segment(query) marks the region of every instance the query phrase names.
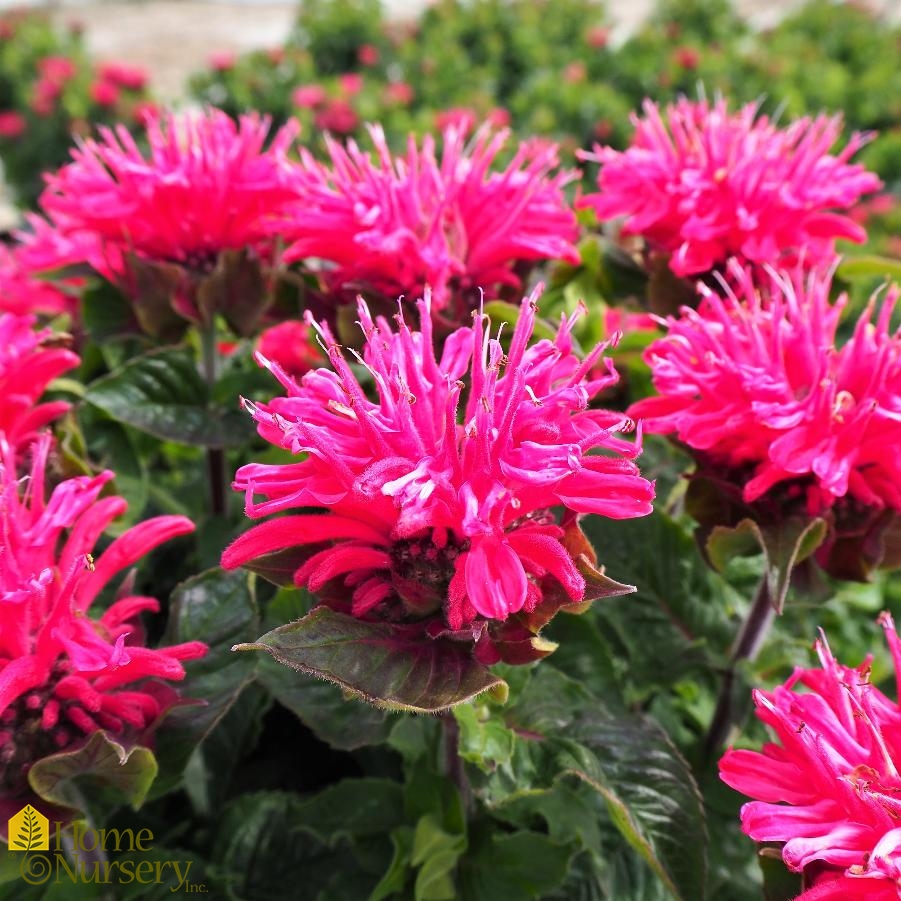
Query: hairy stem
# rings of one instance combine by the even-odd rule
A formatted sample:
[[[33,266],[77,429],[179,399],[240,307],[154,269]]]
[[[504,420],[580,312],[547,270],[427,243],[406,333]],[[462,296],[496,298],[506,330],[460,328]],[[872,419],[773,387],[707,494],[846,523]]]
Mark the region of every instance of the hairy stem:
[[[224,452],[222,448],[207,447],[207,467],[211,510],[214,516],[221,517],[225,515],[226,507],[226,472]],[[218,357],[217,342],[215,322],[212,321],[201,329],[201,347],[203,376],[211,392],[216,382]]]
[[[754,661],[761,648],[775,616],[775,611],[768,588],[766,572],[759,582],[750,610],[734,642],[728,667],[725,671],[714,714],[705,742],[704,755],[706,761],[719,751],[735,720],[735,702],[734,693],[737,667],[743,661]]]

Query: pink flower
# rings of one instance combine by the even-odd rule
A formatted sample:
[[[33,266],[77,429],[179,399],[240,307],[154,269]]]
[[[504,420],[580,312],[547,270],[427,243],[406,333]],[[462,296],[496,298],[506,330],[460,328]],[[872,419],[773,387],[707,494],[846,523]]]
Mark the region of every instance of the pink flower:
[[[452,127],[443,132],[443,149],[438,157],[433,137],[427,135],[419,147],[411,136],[405,155],[392,156],[380,126],[369,126],[376,159],[351,140],[346,147],[327,139],[329,163],[320,162],[302,149],[298,204],[283,229],[290,246],[285,255],[290,261],[311,258],[326,262],[322,275],[332,293],[370,291],[390,297],[421,294],[426,284],[432,288],[435,310],[444,311],[454,299],[459,309],[449,310],[452,323],[477,304],[480,287],[494,297],[500,285],[520,288],[522,265],[544,259],[563,259],[576,264],[578,226],[561,189],[575,177],[573,171],[552,173],[558,163],[555,144],[522,143],[507,166],[498,172],[491,169],[509,134],[481,129],[468,146],[462,131]]]
[[[385,94],[386,100],[389,104],[403,106],[408,106],[413,101],[415,94],[414,90],[410,84],[402,81],[389,83],[385,89]]]
[[[148,79],[148,74],[142,67],[119,62],[106,62],[99,66],[98,74],[101,81],[105,81],[121,88],[133,91],[140,91],[146,86]]]
[[[437,130],[443,133],[453,129],[465,136],[469,134],[475,126],[478,116],[474,109],[467,107],[455,107],[439,111],[435,115],[435,126]]]
[[[297,107],[302,108],[314,109],[322,105],[327,99],[327,94],[324,88],[319,85],[311,84],[297,87],[292,94],[292,101]]]
[[[305,323],[294,320],[288,320],[266,329],[261,333],[258,344],[259,355],[277,366],[288,375],[295,379],[299,379],[308,371],[323,361],[318,347],[311,339],[309,326]]]
[[[12,110],[0,111],[0,138],[14,139],[21,136],[26,131],[27,123],[24,117],[19,112]]]
[[[600,26],[596,26],[589,29],[586,33],[586,43],[593,49],[599,50],[605,48],[609,41],[609,30]]]
[[[35,317],[0,313],[0,435],[5,435],[5,442],[14,449],[23,447],[34,439],[39,429],[68,410],[69,404],[63,401],[37,403],[51,381],[79,364],[79,356],[63,347],[54,346],[54,334],[50,329],[34,330]]]
[[[581,158],[600,162],[599,193],[584,197],[581,204],[593,207],[601,220],[625,216],[624,233],[643,236],[651,248],[671,255],[670,267],[679,276],[703,273],[723,265],[731,255],[753,263],[791,262],[803,250],[804,263],[811,267],[833,259],[835,238],[863,242],[865,231],[840,212],[854,205],[863,194],[880,188],[880,180],[861,166],[847,162],[870,136],[855,133],[841,152],[833,156],[829,152],[841,133],[841,117],[803,118],[780,130],[751,103],[732,115],[722,99],[714,105],[682,99],[666,108],[663,118],[656,104],[645,100],[643,120],[633,116],[636,131],[632,146],[624,152],[596,145],[593,154],[583,153]]]
[[[338,84],[341,91],[346,97],[351,98],[359,94],[363,87],[363,77],[358,73],[346,73],[338,76]]]
[[[794,503],[809,515],[818,515],[838,504],[836,512],[861,517],[866,511],[901,510],[901,457],[895,451],[901,444],[901,333],[890,330],[890,319],[898,291],[892,288],[880,309],[874,297],[842,347],[836,344],[836,332],[847,297],[830,304],[831,273],[769,273],[766,284],[756,285],[750,271],[734,267],[729,271],[735,283],[723,297],[701,285],[702,305],[698,311],[684,308],[679,318],[668,317],[668,334],[650,346],[645,354],[659,396],[640,401],[628,411],[652,432],[671,433],[694,451],[702,471],[717,472],[726,480],[742,487],[742,500],[750,504],[768,497]]]
[[[77,73],[77,67],[71,58],[63,56],[50,56],[39,60],[37,64],[37,70],[41,79],[61,86],[72,79]]]
[[[219,72],[226,72],[234,68],[237,58],[236,53],[231,50],[223,50],[212,53],[207,60],[211,68]]]
[[[901,894],[901,828],[897,827],[901,805],[901,707],[870,683],[871,656],[855,669],[836,662],[824,638],[815,645],[821,668],[796,670],[788,681],[771,692],[753,691],[757,717],[774,731],[778,742],[766,744],[761,751],[729,749],[720,762],[720,777],[731,787],[755,799],[741,808],[743,831],[756,841],[783,842],[782,858],[792,871],[805,871],[813,885],[798,901],[850,901],[861,898],[897,901]],[[894,662],[897,677],[901,677],[901,645],[890,615],[880,617]]]
[[[99,129],[100,140],[85,140],[72,153],[73,161],[49,176],[40,202],[62,232],[71,236],[85,235],[98,238],[107,249],[139,256],[151,262],[175,262],[194,270],[207,271],[222,250],[249,248],[263,252],[269,245],[273,219],[294,194],[290,184],[291,167],[286,155],[297,130],[291,124],[279,130],[265,150],[270,124],[266,117],[242,116],[238,124],[220,110],[208,109],[201,114],[180,116],[170,114],[147,123],[148,159],[125,128]]]
[[[119,99],[120,91],[116,84],[100,79],[95,81],[90,85],[89,94],[92,101],[98,105],[104,107],[114,107]]]
[[[574,354],[571,332],[575,317],[562,321],[555,340],[527,346],[534,326],[537,292],[523,302],[507,355],[490,332],[486,315],[448,336],[440,360],[435,356],[428,296],[418,303],[422,332],[411,331],[400,312],[396,333],[383,317],[374,321],[362,299],[357,307],[366,339],[362,359],[375,385],[377,400],[369,400],[326,325],[318,326],[334,370],[312,370],[298,383],[275,364],[260,357],[287,390],[287,396],[259,405],[245,401],[263,438],[304,458],[288,465],[247,464],[238,471],[234,486],[246,493],[246,511],[253,519],[298,508],[320,508],[323,512],[294,514],[264,522],[237,539],[225,552],[221,561],[227,570],[284,548],[311,545],[293,580],[329,603],[346,603],[355,617],[413,618],[434,635],[450,629],[477,641],[476,652],[485,663],[504,655],[502,635],[528,630],[529,614],[545,601],[554,607],[583,600],[585,583],[566,542],[567,529],[582,512],[623,519],[649,514],[654,490],[631,461],[640,450],[615,434],[632,426],[621,414],[588,408],[589,400],[618,379],[609,360],[601,378],[588,379],[606,345],[598,345],[583,361]],[[560,524],[554,507],[565,511]]]
[[[95,618],[89,614],[93,602],[112,579],[162,542],[194,530],[192,522],[180,516],[162,516],[136,525],[111,542],[95,562],[91,554],[100,535],[125,509],[126,501],[114,496],[99,497],[113,473],[64,480],[46,497],[45,475],[51,443],[47,434],[35,444],[30,475],[20,481],[12,451],[0,437],[0,797],[27,796],[27,772],[35,761],[52,753],[74,747],[101,728],[122,742],[144,742],[162,714],[178,700],[175,691],[158,681],[183,679],[182,661],[199,658],[207,649],[197,641],[155,650],[144,647],[138,614],[160,609],[156,599],[133,595],[126,580],[114,602]]]
[[[360,124],[359,116],[350,103],[343,99],[331,99],[326,101],[314,118],[314,123],[317,129],[343,135],[351,134]]]
[[[359,49],[357,55],[360,65],[367,67],[375,66],[379,62],[380,56],[378,48],[371,44],[364,44]]]
[[[22,315],[30,313],[38,313],[54,315],[73,312],[76,300],[74,295],[67,293],[52,283],[38,278],[22,260],[22,246],[10,248],[6,245],[0,245],[0,311]]]

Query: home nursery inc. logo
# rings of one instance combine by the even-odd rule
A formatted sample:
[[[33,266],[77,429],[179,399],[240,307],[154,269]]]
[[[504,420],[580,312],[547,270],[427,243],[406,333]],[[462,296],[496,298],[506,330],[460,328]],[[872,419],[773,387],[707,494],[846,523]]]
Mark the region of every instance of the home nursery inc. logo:
[[[70,826],[60,821],[49,822],[48,818],[29,804],[8,820],[8,852],[11,858],[22,854],[19,872],[23,880],[32,885],[93,883],[103,885],[149,884],[168,885],[170,892],[208,893],[206,884],[188,881],[193,861],[163,859],[157,851],[151,859],[141,860],[137,855],[153,851],[153,835],[150,829],[96,829],[77,821]],[[128,856],[110,859],[109,852]]]

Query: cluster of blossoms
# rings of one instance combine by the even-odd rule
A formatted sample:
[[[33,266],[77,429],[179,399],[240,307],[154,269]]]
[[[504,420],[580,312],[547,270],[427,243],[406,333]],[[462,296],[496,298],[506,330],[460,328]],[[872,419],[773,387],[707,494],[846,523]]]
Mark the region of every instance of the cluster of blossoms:
[[[672,434],[694,454],[700,474],[725,485],[742,486],[739,502],[753,509],[757,521],[781,518],[794,512],[807,516],[831,515],[838,533],[865,534],[886,511],[901,512],[901,461],[896,451],[901,444],[901,333],[889,327],[897,291],[891,290],[880,306],[874,297],[844,345],[837,346],[836,332],[847,297],[830,302],[830,272],[769,272],[764,285],[748,270],[732,267],[732,285],[719,294],[701,285],[702,306],[667,320],[668,332],[645,351],[658,395],[638,402],[628,411],[651,432]],[[821,548],[821,563],[830,550]]]
[[[791,870],[804,873],[809,888],[797,901],[896,901],[901,895],[901,829],[898,824],[901,807],[901,707],[870,683],[871,657],[855,668],[842,665],[833,656],[824,639],[815,644],[821,668],[796,670],[788,681],[771,692],[754,691],[757,717],[774,731],[779,742],[765,745],[761,751],[729,749],[720,762],[720,776],[727,784],[755,800],[742,806],[742,829],[756,841],[783,842],[782,858]],[[894,662],[897,682],[901,688],[901,644],[890,615],[880,617]]]
[[[296,124],[283,126],[269,141],[270,120],[254,115],[242,116],[237,123],[221,111],[211,109],[195,115],[150,117],[145,128],[150,158],[146,158],[126,128],[101,129],[99,140],[85,139],[72,153],[73,161],[49,176],[40,204],[52,223],[55,241],[43,240],[44,258],[33,263],[49,268],[76,262],[79,247],[84,255],[82,260],[125,289],[134,298],[137,311],[162,291],[162,302],[187,320],[207,322],[216,312],[230,313],[229,302],[204,286],[220,265],[272,263],[275,244],[273,224],[297,196],[288,152],[297,133]],[[147,321],[160,318],[160,310],[143,310]],[[238,275],[230,269],[220,281],[229,282]],[[54,242],[61,253],[55,259]],[[216,288],[227,293],[228,284]],[[244,294],[249,290],[245,275]]]
[[[877,176],[849,160],[869,136],[855,133],[837,156],[828,153],[841,135],[841,117],[802,118],[781,130],[752,103],[731,114],[725,100],[693,102],[683,98],[661,113],[656,103],[644,101],[644,118],[634,117],[636,132],[632,145],[623,152],[599,146],[582,158],[600,163],[599,193],[586,196],[581,203],[594,208],[601,220],[624,216],[623,233],[642,236],[651,249],[668,255],[670,268],[679,276],[708,273],[734,256],[744,263],[791,265],[800,255],[809,267],[831,261],[836,237],[861,242],[866,233],[844,212],[864,194],[882,186]]]
[[[374,382],[378,398],[370,401],[326,325],[318,327],[334,369],[311,370],[299,383],[261,356],[288,393],[264,405],[246,402],[264,439],[307,458],[288,465],[247,464],[238,471],[234,487],[246,493],[246,511],[253,519],[305,506],[326,511],[278,517],[251,529],[226,550],[221,561],[227,570],[289,548],[304,549],[293,582],[318,594],[320,600],[364,618],[421,623],[430,635],[469,634],[481,662],[518,662],[538,656],[528,615],[547,604],[555,609],[584,599],[586,582],[566,544],[566,529],[581,512],[626,519],[651,512],[654,485],[640,476],[632,460],[640,449],[616,435],[632,425],[622,414],[588,408],[589,401],[618,378],[600,344],[582,360],[574,354],[571,333],[575,318],[562,320],[555,339],[528,345],[534,326],[536,293],[525,299],[506,354],[482,313],[447,337],[440,359],[435,354],[429,297],[418,303],[422,330],[412,331],[401,312],[395,332],[384,318],[373,320],[364,301],[358,307],[366,342],[361,360]],[[566,510],[561,522],[553,511],[559,506]]]
[[[16,457],[0,436],[0,800],[15,799],[28,794],[27,771],[43,756],[69,748],[100,729],[124,741],[140,743],[166,710],[178,700],[175,691],[158,680],[179,680],[185,675],[181,661],[203,656],[206,646],[193,641],[154,651],[143,646],[138,614],[159,609],[156,599],[135,595],[126,580],[115,601],[96,619],[90,616],[90,607],[111,579],[165,540],[194,530],[191,521],[181,516],[162,516],[136,525],[113,541],[95,562],[91,554],[100,535],[127,507],[123,498],[99,495],[113,476],[111,472],[61,481],[47,497],[45,482],[51,439],[45,434],[33,444],[30,475],[19,480]]]
[[[80,363],[78,356],[64,347],[56,346],[57,340],[49,329],[34,331],[35,317],[1,314],[0,319],[0,434],[4,435],[6,443],[14,449],[23,448],[35,438],[39,430],[66,411],[69,405],[64,401],[38,403],[39,399],[51,381]]]
[[[351,299],[359,292],[392,300],[400,295],[421,296],[427,286],[432,292],[433,312],[455,324],[478,304],[480,289],[494,297],[501,286],[519,290],[528,265],[538,260],[561,259],[578,264],[576,219],[561,189],[575,177],[573,172],[552,173],[558,163],[555,145],[528,141],[520,145],[510,163],[501,172],[490,169],[507,141],[506,131],[479,130],[468,145],[465,130],[451,125],[443,132],[440,157],[432,137],[425,137],[420,148],[411,137],[405,155],[392,156],[380,127],[369,130],[376,153],[375,160],[352,141],[346,147],[328,140],[329,163],[318,162],[308,151],[302,151],[297,204],[284,226],[288,260],[316,259],[325,265],[322,274],[331,295]]]
[[[55,345],[50,330],[35,331],[33,317],[0,315],[0,825],[30,797],[28,774],[35,762],[51,754],[76,748],[84,738],[101,729],[127,744],[145,742],[158,719],[178,701],[176,692],[159,680],[178,680],[185,676],[181,661],[203,656],[206,646],[196,641],[154,651],[143,646],[139,614],[159,609],[156,599],[135,595],[127,578],[112,603],[96,619],[89,614],[91,606],[113,578],[165,540],[194,530],[191,521],[181,516],[163,516],[136,525],[115,539],[94,562],[92,552],[105,529],[126,510],[126,502],[117,496],[99,497],[114,474],[65,479],[47,490],[52,437],[38,430],[69,407],[65,402],[38,402],[49,381],[80,362],[76,354]]]

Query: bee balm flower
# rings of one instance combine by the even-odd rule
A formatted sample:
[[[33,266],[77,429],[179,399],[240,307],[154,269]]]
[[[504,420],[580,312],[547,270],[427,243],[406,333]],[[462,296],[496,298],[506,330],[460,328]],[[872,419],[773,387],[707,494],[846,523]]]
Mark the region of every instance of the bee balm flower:
[[[847,298],[830,303],[830,273],[769,273],[766,284],[757,285],[749,271],[732,268],[733,284],[722,297],[701,285],[702,305],[698,311],[683,309],[680,317],[667,319],[669,332],[645,352],[659,396],[640,401],[628,411],[650,431],[672,434],[695,454],[699,474],[736,487],[739,502],[753,510],[754,519],[780,518],[789,513],[831,517],[837,534],[865,535],[890,512],[901,512],[901,459],[895,451],[901,441],[901,334],[889,327],[897,291],[891,290],[880,308],[874,298],[843,345],[838,346],[836,333]]]
[[[0,433],[4,434],[6,442],[14,449],[22,447],[33,440],[38,430],[67,410],[70,405],[63,401],[37,403],[51,381],[80,362],[76,354],[62,347],[54,346],[54,334],[50,329],[34,330],[35,318],[31,316],[20,316],[0,313]]]
[[[579,234],[575,217],[561,189],[574,178],[574,172],[551,173],[557,165],[556,145],[523,142],[506,169],[493,172],[491,168],[507,140],[507,132],[481,129],[467,146],[464,130],[450,126],[442,133],[443,150],[437,155],[434,138],[428,135],[419,148],[411,136],[405,155],[392,156],[380,126],[369,127],[375,150],[375,160],[352,141],[345,147],[328,138],[329,163],[322,163],[302,149],[297,206],[284,227],[288,259],[324,261],[322,276],[330,293],[354,297],[359,290],[392,299],[400,295],[421,296],[426,285],[432,289],[434,311],[444,313],[455,326],[478,302],[478,287],[493,293],[500,286],[520,287],[523,266],[544,259],[580,260],[574,244]]]
[[[39,758],[75,747],[93,732],[104,730],[119,741],[140,742],[178,696],[160,680],[179,680],[185,675],[181,662],[202,656],[207,648],[197,641],[155,650],[144,647],[137,615],[160,608],[157,600],[123,591],[101,614],[91,616],[92,604],[111,579],[167,539],[193,531],[193,523],[181,516],[163,516],[136,525],[115,539],[96,560],[90,555],[103,530],[126,509],[126,502],[118,497],[98,497],[113,473],[64,480],[46,497],[45,474],[51,438],[45,434],[34,446],[30,476],[18,480],[13,453],[0,434],[0,800],[28,796],[27,772]]]
[[[174,304],[181,315],[194,320],[210,316],[209,299],[197,299],[198,282],[213,272],[225,252],[245,252],[255,259],[269,260],[273,252],[272,224],[294,193],[287,152],[296,134],[296,126],[284,126],[265,147],[270,128],[269,119],[247,115],[236,123],[220,110],[209,109],[200,114],[152,118],[146,126],[150,151],[146,157],[125,128],[99,129],[99,140],[84,140],[72,153],[73,161],[47,177],[47,186],[40,203],[55,225],[67,238],[97,241],[112,262],[121,258],[131,270],[122,277],[131,294],[139,293],[146,278],[140,265],[156,267],[156,277],[179,275]]]
[[[503,654],[498,637],[521,627],[523,641],[531,637],[527,615],[553,595],[557,607],[582,601],[587,587],[566,534],[578,513],[593,513],[614,518],[637,517],[651,512],[654,485],[642,478],[632,460],[640,449],[616,435],[632,425],[623,415],[589,408],[591,398],[618,379],[609,361],[599,377],[593,377],[605,346],[601,344],[582,360],[574,354],[571,332],[575,319],[563,320],[555,339],[528,346],[535,319],[535,294],[524,301],[506,354],[482,314],[447,338],[440,360],[435,355],[428,297],[418,303],[422,331],[412,331],[400,313],[396,332],[384,318],[374,320],[361,300],[358,314],[367,339],[362,357],[378,396],[370,400],[326,326],[318,326],[334,370],[312,370],[298,383],[276,365],[260,357],[287,390],[287,396],[259,406],[245,401],[265,439],[305,458],[287,465],[247,464],[238,471],[234,486],[246,493],[246,510],[253,519],[306,506],[323,510],[271,519],[238,538],[223,554],[223,567],[230,569],[288,547],[308,548],[293,580],[324,599],[349,598],[353,616],[420,622],[429,630],[468,630],[484,660],[493,661]]]
[[[670,268],[679,276],[707,273],[734,256],[744,263],[791,263],[802,250],[805,264],[813,266],[832,260],[836,237],[862,243],[865,231],[842,212],[855,204],[862,194],[879,189],[881,180],[850,159],[869,137],[855,133],[836,156],[829,153],[841,133],[841,117],[801,118],[781,130],[751,103],[731,115],[723,99],[712,105],[683,98],[662,112],[648,99],[643,104],[644,118],[633,117],[636,131],[632,145],[623,152],[599,146],[582,158],[600,163],[599,193],[586,196],[581,203],[594,208],[601,220],[624,216],[623,233],[643,236],[649,246],[670,256]]]
[[[870,683],[871,656],[855,669],[837,663],[824,639],[815,643],[821,669],[797,669],[788,681],[771,692],[754,691],[757,717],[773,730],[779,742],[765,745],[761,751],[729,749],[720,762],[720,776],[729,786],[756,800],[742,806],[741,817],[743,831],[756,841],[783,842],[782,858],[791,870],[804,871],[811,886],[797,901],[853,901],[859,899],[894,901],[901,895],[901,828],[897,827],[901,805],[901,707]],[[894,661],[897,678],[901,678],[901,646],[890,615],[880,617]]]

